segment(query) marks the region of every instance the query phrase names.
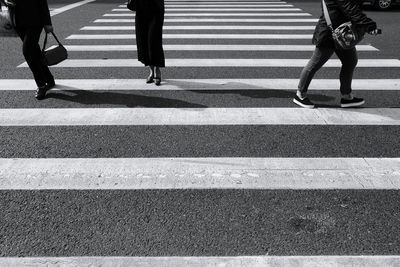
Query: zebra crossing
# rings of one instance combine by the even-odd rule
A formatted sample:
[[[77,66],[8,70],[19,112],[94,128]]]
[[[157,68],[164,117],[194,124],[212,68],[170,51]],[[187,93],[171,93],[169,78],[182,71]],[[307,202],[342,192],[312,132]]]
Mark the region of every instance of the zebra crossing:
[[[119,92],[124,97],[134,94],[180,99],[182,107],[172,101],[166,106],[123,106],[118,102],[112,107],[100,104],[92,107],[77,103],[58,102],[46,108],[46,99],[40,108],[29,105],[0,109],[0,127],[12,132],[16,129],[32,128],[40,132],[62,129],[67,132],[78,128],[95,127],[106,132],[100,140],[96,135],[85,141],[99,146],[95,156],[69,156],[67,150],[60,154],[56,151],[29,152],[22,157],[0,157],[0,190],[44,190],[262,190],[400,190],[400,159],[396,151],[373,151],[367,155],[360,153],[346,155],[347,148],[329,146],[332,151],[326,153],[322,143],[330,141],[323,139],[328,132],[337,130],[339,136],[348,126],[352,135],[366,131],[363,127],[396,136],[400,122],[400,108],[393,99],[393,106],[371,107],[347,110],[329,106],[311,110],[301,109],[291,104],[291,96],[297,88],[297,75],[307,62],[314,47],[309,43],[318,18],[287,2],[268,0],[249,1],[241,0],[167,0],[164,38],[166,57],[166,68],[162,87],[145,85],[143,77],[128,76],[107,78],[102,77],[108,69],[133,69],[136,75],[144,67],[136,60],[134,14],[126,9],[122,2],[64,39],[71,58],[54,67],[57,72],[63,73],[70,69],[89,74],[86,78],[64,77],[58,79],[53,94]],[[209,258],[193,257],[140,258],[125,259],[108,257],[91,260],[127,266],[149,260],[151,266],[161,266],[170,260],[170,266],[183,266],[203,263],[226,266],[263,266],[267,264],[298,264],[302,266],[338,266],[350,263],[367,265],[379,262],[392,267],[400,261],[397,257],[297,257],[256,257]],[[142,127],[150,130],[158,127],[197,128],[203,127],[200,134],[184,140],[186,144],[174,143],[168,147],[183,147],[177,155],[168,156],[156,154],[159,150],[129,155],[121,152],[124,148],[110,154],[104,152],[113,135],[106,136],[111,127],[117,131],[122,127]],[[234,148],[234,138],[248,133],[247,143],[255,142],[250,131],[254,128],[270,126],[289,130],[278,131],[280,135],[289,135],[288,139],[300,140],[305,137],[291,130],[303,131],[305,127],[316,127],[319,143],[311,143],[319,148],[319,153],[313,157],[303,157],[299,150],[290,154],[275,152],[268,156],[268,150],[258,154],[244,156]],[[358,66],[361,70],[377,69],[380,74],[386,69],[399,71],[400,60],[395,58],[379,58],[379,49],[364,41],[358,48],[360,55]],[[353,80],[353,88],[376,95],[380,93],[399,96],[400,79],[377,76],[360,77]],[[228,126],[230,131],[216,134],[217,138],[225,138],[221,151],[234,151],[221,156],[203,141],[196,142],[203,132],[219,126]],[[262,106],[252,106],[253,98],[241,106],[247,93],[267,92],[288,92],[280,105],[274,104],[274,96]],[[24,79],[2,79],[0,83],[0,92],[14,92],[22,94],[35,88],[33,81]],[[324,78],[316,77],[309,89],[331,95],[339,90],[339,82],[332,73]],[[211,98],[221,99],[238,92],[245,94],[232,97],[238,102],[207,105]],[[332,58],[323,68],[337,72],[342,63]],[[84,258],[64,259],[67,264],[84,264],[91,259]],[[75,144],[71,139],[54,142],[57,149],[67,149],[63,142]],[[255,69],[277,74],[273,78],[252,73]],[[0,263],[19,265],[21,259],[0,259]],[[26,258],[24,262],[37,263],[38,258]],[[187,72],[195,72],[200,77],[188,78]],[[398,148],[394,139],[384,145],[392,144],[394,150]],[[27,69],[27,63],[21,63],[16,69]],[[14,147],[23,141],[14,137]],[[121,53],[116,57],[105,56],[115,52]],[[136,146],[139,151],[150,143]],[[232,72],[232,78],[226,78],[226,72]],[[369,140],[362,140],[364,146],[369,145]],[[281,74],[290,72],[290,78]],[[196,150],[204,151],[198,157]],[[163,140],[156,141],[162,147]],[[270,144],[278,147],[286,144]],[[209,149],[211,155],[203,155]]]

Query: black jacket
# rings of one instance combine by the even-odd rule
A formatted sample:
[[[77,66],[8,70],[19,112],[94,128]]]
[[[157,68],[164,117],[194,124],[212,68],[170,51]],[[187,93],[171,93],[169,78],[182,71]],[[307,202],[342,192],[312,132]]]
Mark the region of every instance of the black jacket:
[[[329,13],[332,23],[333,29],[344,23],[350,21],[355,24],[363,30],[367,32],[375,30],[377,26],[375,22],[369,18],[362,12],[359,0],[325,0]],[[313,37],[313,44],[319,47],[335,47],[332,37],[331,31],[327,25],[324,15],[321,1],[321,6],[322,14],[317,24]]]
[[[25,27],[42,27],[45,25],[51,25],[51,19],[49,10],[47,0],[16,0],[15,15],[17,29],[19,27],[27,28]]]

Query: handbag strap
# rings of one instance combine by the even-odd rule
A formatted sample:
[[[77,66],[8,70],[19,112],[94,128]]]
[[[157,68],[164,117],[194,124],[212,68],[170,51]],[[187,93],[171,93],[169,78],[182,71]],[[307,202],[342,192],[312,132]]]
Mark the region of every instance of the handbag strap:
[[[332,23],[329,13],[325,0],[322,0],[322,4],[324,15],[326,21],[328,26],[333,33],[334,30],[332,24]]]
[[[48,37],[48,33],[46,32],[43,45],[42,50],[42,52],[44,52],[46,48],[47,44]],[[59,45],[60,46],[62,46],[63,48],[63,46],[57,37],[54,32],[51,32],[51,33]]]

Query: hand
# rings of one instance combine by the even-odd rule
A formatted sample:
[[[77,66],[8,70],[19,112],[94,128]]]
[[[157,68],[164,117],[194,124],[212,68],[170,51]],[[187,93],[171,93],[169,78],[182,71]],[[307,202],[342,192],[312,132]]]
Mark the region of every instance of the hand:
[[[367,30],[365,31],[370,32],[374,32],[377,28],[377,24],[374,22],[369,23],[367,26]]]
[[[54,32],[54,29],[52,25],[46,25],[45,24],[44,29],[46,33],[50,33]]]
[[[382,34],[382,30],[380,29],[376,29],[367,33],[371,34],[369,35],[375,35]]]

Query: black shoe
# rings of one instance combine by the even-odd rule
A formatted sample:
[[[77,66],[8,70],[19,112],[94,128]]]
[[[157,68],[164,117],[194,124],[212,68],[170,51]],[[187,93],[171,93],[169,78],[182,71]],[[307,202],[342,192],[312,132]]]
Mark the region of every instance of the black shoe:
[[[154,75],[152,74],[150,74],[146,80],[146,83],[149,84],[154,82]]]
[[[161,84],[161,72],[159,67],[155,67],[155,76],[154,78],[156,86],[160,86]]]
[[[55,81],[53,78],[52,80],[47,82],[46,84],[48,88],[48,90],[54,88],[56,86]]]
[[[46,85],[44,86],[38,87],[35,94],[35,97],[37,100],[41,100],[45,98],[46,93],[48,89],[48,86]]]
[[[310,101],[307,97],[303,99],[300,98],[296,95],[293,100],[294,103],[304,108],[307,108],[311,109],[315,108],[315,104]]]
[[[353,97],[352,99],[341,99],[341,107],[344,108],[357,107],[362,105],[366,103],[365,102],[364,99],[360,98]]]
[[[161,84],[161,77],[155,77],[154,80],[155,80],[155,84],[156,86],[160,86]]]

